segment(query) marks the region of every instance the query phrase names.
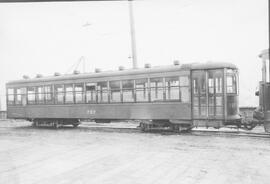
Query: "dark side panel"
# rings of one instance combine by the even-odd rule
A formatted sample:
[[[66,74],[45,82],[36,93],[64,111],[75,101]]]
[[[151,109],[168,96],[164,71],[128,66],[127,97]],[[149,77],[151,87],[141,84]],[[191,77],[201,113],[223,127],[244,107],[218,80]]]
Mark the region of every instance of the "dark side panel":
[[[184,103],[176,102],[174,103],[164,103],[154,104],[150,103],[118,104],[89,104],[67,105],[42,105],[44,106],[35,105],[22,107],[14,106],[8,107],[8,118],[28,118],[32,119],[37,118],[63,118],[96,119],[191,119],[191,103]]]
[[[238,103],[239,104],[238,100],[238,96],[227,96],[227,119],[234,119],[238,117],[239,119],[239,110],[238,105],[239,107]]]

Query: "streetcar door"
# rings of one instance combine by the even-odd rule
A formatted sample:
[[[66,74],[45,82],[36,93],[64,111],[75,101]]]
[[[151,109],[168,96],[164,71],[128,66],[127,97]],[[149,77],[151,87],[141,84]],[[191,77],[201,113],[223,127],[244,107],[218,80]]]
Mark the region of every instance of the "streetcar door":
[[[208,117],[211,119],[223,118],[223,98],[224,97],[223,92],[223,70],[208,70],[208,76],[207,74],[208,84]]]
[[[192,110],[193,118],[196,119],[206,119],[207,117],[207,102],[206,83],[206,71],[202,70],[196,70],[192,72]]]

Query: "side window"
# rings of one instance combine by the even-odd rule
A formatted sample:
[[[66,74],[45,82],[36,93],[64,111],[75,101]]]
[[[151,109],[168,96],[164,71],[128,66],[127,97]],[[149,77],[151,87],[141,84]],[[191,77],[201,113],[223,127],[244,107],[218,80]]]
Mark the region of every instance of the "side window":
[[[150,78],[150,85],[151,97],[151,101],[163,101],[163,78]]]
[[[21,88],[17,88],[16,90],[16,94],[15,103],[17,105],[21,105],[22,103],[22,89]]]
[[[38,88],[37,86],[37,103],[40,104],[44,104],[44,87],[43,86],[39,86]]]
[[[74,101],[73,88],[73,84],[66,84],[65,87],[65,103],[73,103]]]
[[[121,102],[121,96],[120,85],[120,81],[111,81],[109,82],[110,90],[110,102]]]
[[[84,92],[83,88],[84,90],[84,85],[82,84],[75,84],[74,88],[75,98],[75,103],[83,103],[84,101]]]
[[[137,79],[136,82],[136,101],[139,102],[147,102],[149,100],[148,89],[148,80],[146,79]]]
[[[166,100],[180,100],[179,82],[179,78],[178,76],[176,77],[166,77],[165,80],[165,86],[166,96]]]
[[[86,103],[96,103],[96,83],[86,83],[85,89],[86,93]]]
[[[53,99],[52,86],[48,85],[43,87],[45,88],[44,89],[45,101],[46,104],[52,104],[53,102],[53,101],[52,97]]]
[[[8,88],[7,93],[8,97],[7,95],[8,103],[8,105],[13,105],[14,103],[15,98],[14,97],[14,89],[12,88]]]
[[[135,100],[134,82],[134,80],[125,80],[123,81],[122,82],[122,88],[123,98],[123,102],[134,102]]]
[[[99,82],[98,81],[97,86],[98,102],[101,103],[107,103],[108,101],[108,91],[107,82]]]
[[[36,100],[36,93],[35,95],[36,91],[35,92],[36,88],[34,87],[28,87],[27,90],[27,94],[28,104],[35,104]]]
[[[181,76],[180,79],[180,90],[181,98],[180,96],[181,102],[190,102],[190,98],[189,83],[189,77],[187,76]]]
[[[27,101],[26,103],[26,88],[18,88],[16,89],[16,93],[15,104],[18,105],[26,105]]]
[[[63,85],[55,85],[54,90],[55,88],[55,103],[58,104],[63,104],[64,102],[64,89]]]

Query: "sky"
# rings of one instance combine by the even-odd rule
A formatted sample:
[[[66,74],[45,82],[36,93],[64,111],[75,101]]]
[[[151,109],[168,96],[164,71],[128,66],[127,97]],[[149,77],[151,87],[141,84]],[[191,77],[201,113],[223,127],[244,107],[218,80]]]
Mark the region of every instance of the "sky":
[[[93,72],[96,67],[105,70],[116,70],[120,65],[128,68],[132,68],[129,16],[127,1],[114,2],[71,2],[29,3],[0,3],[0,84],[1,108],[5,110],[5,85],[6,81],[21,79],[24,74],[34,78],[38,74],[51,75],[55,72],[70,73],[81,57],[85,64],[84,70],[83,65],[79,65],[77,69],[82,71]],[[216,61],[233,63],[238,66],[240,73],[240,106],[257,106],[258,100],[254,94],[261,79],[261,61],[258,56],[262,50],[269,48],[268,41],[268,0],[138,0],[133,2],[138,63],[139,67],[143,67],[145,63],[149,63],[153,66],[164,65],[171,65],[175,59],[183,63]]]

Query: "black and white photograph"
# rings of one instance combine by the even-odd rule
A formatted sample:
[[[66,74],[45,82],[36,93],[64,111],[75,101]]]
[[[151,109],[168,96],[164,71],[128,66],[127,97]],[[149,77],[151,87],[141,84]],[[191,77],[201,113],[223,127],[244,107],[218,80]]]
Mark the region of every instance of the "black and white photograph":
[[[0,0],[0,184],[270,184],[270,72],[269,49],[269,0]]]

